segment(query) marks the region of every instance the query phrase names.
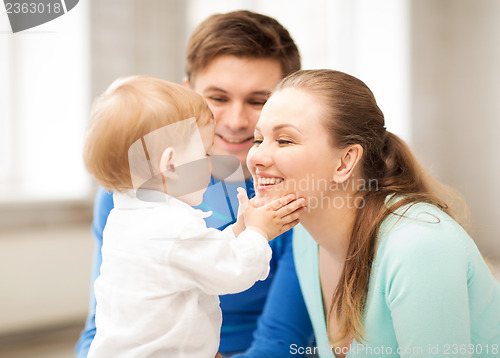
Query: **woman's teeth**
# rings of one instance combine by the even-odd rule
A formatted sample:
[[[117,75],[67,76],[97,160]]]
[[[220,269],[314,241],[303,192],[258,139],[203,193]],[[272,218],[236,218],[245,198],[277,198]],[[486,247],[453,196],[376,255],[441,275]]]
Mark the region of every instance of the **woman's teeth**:
[[[280,178],[259,178],[258,181],[258,185],[273,185],[278,184],[284,181]]]

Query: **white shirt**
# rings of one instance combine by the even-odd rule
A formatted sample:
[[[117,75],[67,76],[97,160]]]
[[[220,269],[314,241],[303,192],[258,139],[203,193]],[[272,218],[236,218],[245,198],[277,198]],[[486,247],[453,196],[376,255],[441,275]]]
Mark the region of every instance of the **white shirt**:
[[[272,253],[266,239],[255,231],[246,230],[235,238],[231,226],[223,231],[207,228],[203,218],[212,215],[195,209],[173,197],[157,192],[163,202],[144,202],[127,193],[115,193],[113,197],[115,207],[109,215],[103,236],[101,275],[95,280],[96,312],[96,334],[89,351],[88,357],[118,358],[144,358],[148,357],[175,358],[213,358],[218,351],[222,318],[218,295],[241,292],[249,288],[258,280],[264,280],[269,272],[269,263]]]

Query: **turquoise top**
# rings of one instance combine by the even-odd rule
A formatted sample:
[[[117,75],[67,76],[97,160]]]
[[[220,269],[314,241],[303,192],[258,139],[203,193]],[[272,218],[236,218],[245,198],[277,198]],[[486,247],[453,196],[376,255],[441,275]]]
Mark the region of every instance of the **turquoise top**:
[[[380,228],[377,251],[370,279],[367,300],[363,317],[365,334],[363,343],[353,341],[347,358],[361,357],[500,357],[500,287],[486,264],[472,239],[455,221],[435,206],[420,203],[412,206],[403,217],[392,215],[385,220]],[[334,357],[327,335],[318,264],[318,245],[300,224],[294,230],[293,250],[298,278],[313,326],[320,358]]]

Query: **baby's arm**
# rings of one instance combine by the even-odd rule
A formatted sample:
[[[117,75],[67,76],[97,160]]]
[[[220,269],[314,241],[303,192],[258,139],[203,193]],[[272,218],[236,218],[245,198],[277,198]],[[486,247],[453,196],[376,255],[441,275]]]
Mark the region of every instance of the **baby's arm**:
[[[276,199],[267,204],[260,207],[254,207],[247,197],[246,191],[242,188],[238,188],[238,199],[240,203],[237,222],[233,226],[233,232],[237,237],[245,228],[257,232],[263,236],[269,241],[297,225],[299,221],[299,216],[305,211],[305,199],[302,198],[296,199],[294,195],[290,194],[281,198]]]
[[[169,266],[177,271],[185,279],[178,283],[189,284],[194,284],[208,294],[224,294],[240,292],[249,288],[258,280],[262,280],[266,278],[269,271],[269,263],[272,253],[266,240],[270,240],[276,236],[296,225],[304,203],[303,199],[295,200],[293,195],[278,199],[260,208],[254,208],[243,191],[239,196],[240,206],[245,207],[244,219],[248,225],[242,225],[243,216],[239,223],[227,228],[222,232],[212,228],[206,228],[203,220],[190,221],[182,232],[181,239],[174,242],[171,250]]]
[[[257,232],[250,230],[245,230],[236,238],[230,226],[222,232],[212,228],[207,228],[201,218],[190,223],[180,240],[173,241],[169,250],[165,276],[173,278],[178,277],[183,279],[175,280],[169,280],[169,285],[171,289],[182,291],[197,287],[208,294],[217,295],[241,292],[251,287],[256,281],[265,279],[269,271],[269,264],[272,254],[271,248],[265,238]],[[194,233],[186,235],[188,230]]]

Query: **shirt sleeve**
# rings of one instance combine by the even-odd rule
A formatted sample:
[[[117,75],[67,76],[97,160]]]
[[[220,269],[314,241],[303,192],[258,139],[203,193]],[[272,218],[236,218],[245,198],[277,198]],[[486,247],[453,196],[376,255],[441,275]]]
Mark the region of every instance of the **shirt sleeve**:
[[[292,247],[292,230],[288,231],[283,254],[278,262],[278,268],[269,292],[263,312],[259,319],[257,329],[254,333],[254,340],[250,348],[243,354],[233,357],[244,358],[304,357],[290,347],[297,347],[304,348],[310,345],[313,338],[313,330],[301,291],[295,269]]]
[[[169,267],[181,277],[176,283],[185,286],[178,289],[186,289],[191,285],[200,289],[208,294],[219,295],[241,292],[251,287],[256,281],[265,279],[269,272],[269,262],[273,253],[266,239],[255,231],[245,230],[236,238],[230,225],[222,232],[215,229],[206,227],[204,222],[201,218],[199,221],[189,223],[189,230],[186,226],[180,230],[180,239],[174,242],[167,258]]]
[[[90,289],[89,310],[85,326],[76,344],[75,351],[78,358],[86,358],[91,344],[95,336],[96,332],[95,318],[96,304],[94,289],[94,283],[100,273],[100,269],[102,261],[101,249],[103,240],[103,231],[109,214],[113,207],[113,202],[112,193],[107,193],[104,189],[100,188],[96,196],[94,207],[94,216],[92,226],[92,231],[95,239],[95,243],[92,268]]]
[[[464,243],[458,230],[446,228],[446,224],[430,224],[425,227],[412,225],[397,233],[397,239],[391,239],[387,244],[385,267],[387,271],[387,278],[385,290],[387,303],[391,314],[398,344],[402,352],[401,357],[441,357],[448,352],[455,357],[472,357],[466,350],[471,342],[468,294],[468,258]],[[453,347],[457,347],[457,351],[452,351]]]

